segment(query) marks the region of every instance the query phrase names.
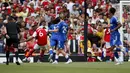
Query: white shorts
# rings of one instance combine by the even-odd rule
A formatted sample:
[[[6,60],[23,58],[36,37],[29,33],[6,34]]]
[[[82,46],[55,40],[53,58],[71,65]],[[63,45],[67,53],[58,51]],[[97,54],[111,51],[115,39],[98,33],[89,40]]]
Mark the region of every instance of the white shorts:
[[[105,43],[106,49],[111,47],[110,44],[110,42],[107,42]]]
[[[37,44],[35,44],[34,47],[34,49],[41,49],[46,50],[47,49],[47,45],[41,46],[40,46]]]

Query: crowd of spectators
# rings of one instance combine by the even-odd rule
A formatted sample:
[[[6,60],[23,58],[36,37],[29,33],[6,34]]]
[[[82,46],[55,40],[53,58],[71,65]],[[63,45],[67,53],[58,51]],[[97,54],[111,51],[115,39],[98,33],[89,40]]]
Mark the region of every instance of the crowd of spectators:
[[[0,27],[2,30],[2,25],[8,23],[8,16],[12,16],[15,22],[19,25],[21,32],[21,34],[24,39],[20,39],[22,40],[26,39],[28,36],[32,35],[34,31],[32,30],[31,25],[34,24],[39,24],[42,25],[43,23],[46,29],[48,28],[48,23],[52,21],[54,19],[59,16],[59,13],[63,13],[66,17],[66,22],[67,22],[69,26],[68,35],[68,39],[66,45],[66,53],[67,51],[70,55],[73,54],[77,54],[81,55],[84,54],[84,43],[83,45],[84,39],[84,22],[85,14],[84,16],[85,9],[84,4],[84,0],[0,0]],[[108,15],[109,8],[110,8],[114,5],[108,0],[86,0],[87,5],[87,9],[86,11],[88,15],[88,52],[90,52],[92,56],[97,56],[101,57],[98,59],[101,60],[102,52],[105,51],[101,48],[103,48],[104,36],[103,38],[104,32],[104,26],[108,25],[110,24],[109,13]],[[130,20],[130,15],[128,12],[130,11],[130,7],[126,6],[124,6],[123,13],[124,27],[124,31],[127,30],[126,32],[128,32],[125,36],[125,38],[128,40],[123,41],[127,44],[127,48],[129,48],[130,42],[129,36],[130,34],[130,24],[129,26]],[[3,42],[3,37],[0,38]],[[111,56],[113,55],[111,54],[107,54]],[[116,1],[114,0],[113,0],[111,1]]]

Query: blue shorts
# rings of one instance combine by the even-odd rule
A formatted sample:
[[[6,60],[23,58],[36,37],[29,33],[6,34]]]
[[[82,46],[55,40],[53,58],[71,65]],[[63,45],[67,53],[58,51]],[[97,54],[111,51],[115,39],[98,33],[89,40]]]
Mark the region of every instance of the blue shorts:
[[[58,42],[57,40],[50,39],[50,46],[52,47],[57,46]]]
[[[120,34],[118,33],[114,34],[111,34],[110,39],[110,45],[113,46],[117,46],[122,45],[120,38]]]
[[[64,49],[64,47],[66,40],[66,36],[62,35],[61,34],[58,38],[58,49]]]
[[[58,40],[57,36],[52,36],[50,39],[50,46],[53,47],[58,45]]]
[[[64,49],[64,47],[65,41],[58,41],[58,49]]]
[[[120,52],[122,50],[120,48],[116,48],[116,50],[114,51]]]

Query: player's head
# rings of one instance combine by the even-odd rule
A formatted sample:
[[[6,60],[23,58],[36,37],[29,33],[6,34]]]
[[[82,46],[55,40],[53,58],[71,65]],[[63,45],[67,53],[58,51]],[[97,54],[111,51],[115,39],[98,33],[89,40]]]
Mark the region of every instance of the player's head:
[[[32,25],[32,29],[35,30],[37,29],[38,25],[39,24],[34,22]]]
[[[8,21],[13,21],[13,17],[12,16],[8,16]]]
[[[64,13],[60,13],[59,16],[59,17],[61,20],[65,20],[66,17],[65,17]]]
[[[46,24],[45,20],[42,20],[41,23],[41,25],[46,26]]]
[[[60,18],[58,16],[53,22],[54,24],[58,24],[60,22]]]
[[[109,13],[114,15],[116,11],[116,9],[112,7],[112,8],[109,9]]]

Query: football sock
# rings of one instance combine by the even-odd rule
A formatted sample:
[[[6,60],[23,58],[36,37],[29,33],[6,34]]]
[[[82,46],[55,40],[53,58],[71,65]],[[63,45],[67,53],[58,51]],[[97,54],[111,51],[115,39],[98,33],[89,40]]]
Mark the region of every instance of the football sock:
[[[29,53],[29,50],[26,50],[25,52],[25,56],[26,58]]]
[[[30,57],[34,51],[34,49],[31,49],[27,55],[26,54],[26,58]]]
[[[16,62],[18,62],[18,51],[15,52]]]
[[[119,56],[117,51],[116,50],[114,53],[114,55],[118,60]]]
[[[8,63],[9,61],[9,53],[10,53],[8,49],[6,52],[6,59]]]
[[[124,61],[124,53],[122,52],[120,52],[119,61],[122,62]]]
[[[54,51],[52,58],[54,61],[55,59],[55,57],[56,53]]]
[[[55,55],[55,60],[58,61],[59,56],[57,55]]]
[[[44,50],[42,50],[40,51],[40,55],[39,59],[42,61],[44,54]]]
[[[68,62],[69,59],[69,55],[68,57],[67,53],[65,57]]]
[[[49,59],[52,59],[53,55],[53,50],[51,48],[49,51],[50,57],[49,55]]]

